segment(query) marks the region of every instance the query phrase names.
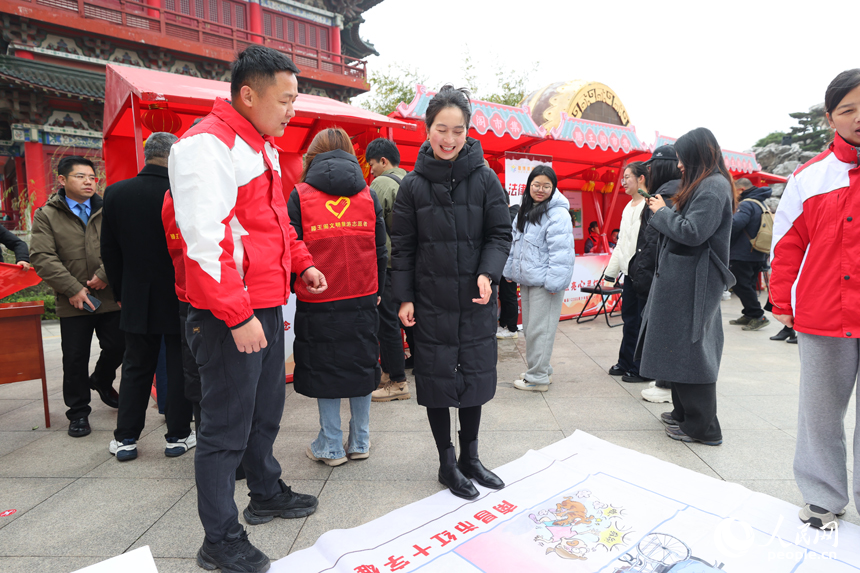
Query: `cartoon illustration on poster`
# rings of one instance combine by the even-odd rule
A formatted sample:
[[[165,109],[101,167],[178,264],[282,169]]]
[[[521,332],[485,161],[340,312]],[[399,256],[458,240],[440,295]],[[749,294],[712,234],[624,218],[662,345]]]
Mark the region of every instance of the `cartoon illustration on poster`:
[[[633,548],[619,557],[612,570],[613,573],[710,573],[723,571],[723,563],[710,563],[698,557],[692,556],[690,548],[681,540],[671,535],[656,532],[647,535]]]
[[[599,546],[611,552],[615,547],[624,548],[625,537],[631,532],[631,528],[625,528],[622,524],[624,517],[623,509],[606,504],[595,498],[589,490],[580,490],[572,496],[566,496],[554,506],[529,514],[528,518],[534,522],[537,533],[534,540],[540,547],[546,547],[545,555],[553,554],[563,559],[587,560],[589,552],[595,551]]]

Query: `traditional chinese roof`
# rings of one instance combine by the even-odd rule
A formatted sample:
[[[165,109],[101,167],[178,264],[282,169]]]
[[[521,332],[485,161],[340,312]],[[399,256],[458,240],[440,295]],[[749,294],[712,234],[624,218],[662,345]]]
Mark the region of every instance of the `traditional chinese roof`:
[[[560,125],[550,131],[552,138],[561,141],[572,141],[580,148],[587,145],[591,150],[597,147],[603,150],[621,151],[628,153],[632,150],[649,150],[648,146],[641,142],[632,126],[620,126],[572,118],[562,111]]]
[[[0,79],[14,84],[28,87],[54,94],[96,101],[103,101],[105,92],[105,74],[35,61],[17,57],[0,55]]]
[[[521,108],[492,103],[474,99],[470,100],[472,112],[470,127],[475,129],[482,136],[491,130],[499,138],[507,134],[514,139],[518,139],[523,136],[543,138],[548,135],[543,128],[536,125],[530,116],[529,108]],[[396,113],[406,119],[423,120],[429,102],[437,92],[428,90],[424,85],[416,85],[416,97],[408,104],[402,103],[398,104]]]
[[[757,161],[754,153],[750,153],[736,152],[722,149],[723,157],[727,167],[731,171],[737,173],[751,173],[758,172],[761,168]],[[652,150],[664,145],[674,145],[678,138],[661,135],[658,133],[654,144]]]

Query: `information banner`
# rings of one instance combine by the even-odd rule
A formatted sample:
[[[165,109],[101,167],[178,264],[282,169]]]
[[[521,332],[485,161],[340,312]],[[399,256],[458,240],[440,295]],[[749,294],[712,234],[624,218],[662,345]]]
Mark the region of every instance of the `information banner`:
[[[505,186],[510,198],[510,205],[521,205],[523,195],[527,192],[526,187],[526,183],[529,175],[534,168],[539,165],[546,165],[552,168],[552,157],[553,156],[505,152]]]
[[[603,270],[607,267],[611,254],[577,255],[575,262],[574,273],[569,288],[566,290],[561,313],[561,320],[575,318],[579,315],[590,295],[580,291],[580,287],[592,287],[596,285],[602,280]],[[602,297],[594,295],[582,315],[587,316],[596,314],[602,304]],[[611,309],[620,295],[612,295],[607,303],[607,309]],[[621,305],[617,308],[620,312]]]
[[[284,327],[285,358],[286,378],[286,382],[292,382],[295,365],[293,350],[293,344],[295,339],[294,326],[296,307],[296,295],[290,295],[287,305],[282,306]]]
[[[583,225],[583,217],[582,192],[576,191],[564,191],[563,195],[567,198],[570,205],[570,209],[573,225],[573,234],[575,240],[580,240],[584,238]]]

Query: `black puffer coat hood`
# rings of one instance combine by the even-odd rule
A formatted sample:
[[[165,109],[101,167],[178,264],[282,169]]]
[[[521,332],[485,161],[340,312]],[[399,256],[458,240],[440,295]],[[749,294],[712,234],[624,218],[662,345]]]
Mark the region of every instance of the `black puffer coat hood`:
[[[435,159],[428,141],[421,146],[414,170],[404,178],[395,201],[392,234],[392,286],[395,301],[415,303],[415,372],[418,403],[427,407],[470,407],[484,404],[493,397],[496,386],[497,348],[496,344],[497,312],[496,291],[511,245],[511,221],[503,189],[496,174],[484,164],[482,147],[478,141],[469,138],[454,162]],[[484,272],[492,278],[493,293],[487,305],[471,302],[480,295],[476,281]]]
[[[339,149],[317,155],[310,166],[306,175],[305,182],[318,190],[328,194],[339,196],[353,196],[368,187],[356,156]]]

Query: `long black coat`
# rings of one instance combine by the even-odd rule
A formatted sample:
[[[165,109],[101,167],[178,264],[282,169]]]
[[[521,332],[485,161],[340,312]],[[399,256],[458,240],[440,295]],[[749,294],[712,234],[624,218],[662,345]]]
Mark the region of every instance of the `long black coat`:
[[[471,407],[484,404],[494,396],[496,385],[497,344],[495,334],[497,327],[497,287],[511,247],[511,222],[504,191],[495,173],[484,164],[482,147],[478,141],[470,138],[454,162],[435,159],[428,141],[421,147],[414,170],[403,179],[395,204],[392,237],[392,285],[395,300],[413,302],[415,309],[415,372],[418,402],[427,407]],[[479,296],[477,277],[485,272],[493,279],[493,293],[487,306],[471,301]]]
[[[120,325],[123,331],[140,334],[179,334],[178,299],[175,290],[175,272],[167,246],[161,214],[165,193],[170,186],[167,168],[151,164],[145,166],[137,176],[111,185],[105,190],[101,242],[101,255],[116,301],[122,303]]]
[[[386,231],[381,205],[374,191],[370,190],[376,214],[375,234],[378,289],[376,294],[335,301],[314,303],[297,300],[294,350],[295,366],[293,382],[296,393],[315,398],[345,398],[366,396],[378,387],[381,372],[378,360],[379,352],[377,334],[378,326],[377,297],[382,295],[387,264]],[[330,195],[352,197],[367,187],[361,169],[355,156],[340,150],[336,150],[315,156],[304,181],[314,188]],[[294,189],[289,197],[288,207],[291,223],[295,229],[299,240],[303,240],[301,203],[298,191]],[[336,282],[345,269],[314,265],[324,274],[329,285]]]
[[[641,356],[640,374],[650,378],[688,384],[711,384],[717,381],[724,342],[720,306],[722,291],[734,285],[735,279],[728,269],[730,236],[732,221],[732,200],[730,183],[721,175],[710,175],[700,183],[680,212],[673,208],[661,208],[652,217],[649,224],[662,234],[658,242],[656,270],[650,295],[643,314],[637,356]]]

